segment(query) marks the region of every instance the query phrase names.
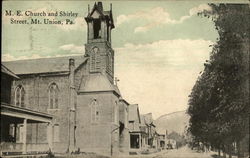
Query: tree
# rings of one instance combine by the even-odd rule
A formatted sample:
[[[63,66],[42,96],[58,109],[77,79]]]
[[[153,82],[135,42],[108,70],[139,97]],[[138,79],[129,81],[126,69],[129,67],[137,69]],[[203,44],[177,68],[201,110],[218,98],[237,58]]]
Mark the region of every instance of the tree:
[[[219,149],[221,149],[225,152],[228,148],[230,154],[232,142],[238,142],[238,157],[241,157],[239,145],[242,140],[249,132],[249,68],[249,51],[250,21],[250,12],[249,5],[231,4],[210,4],[211,8],[211,11],[204,11],[201,15],[213,19],[216,28],[219,34],[219,38],[214,46],[210,56],[210,60],[205,63],[205,68],[202,74],[198,79],[190,94],[188,114],[191,116],[190,121],[190,131],[195,137],[197,141],[206,142]],[[248,150],[249,155],[249,140],[248,142],[248,147],[244,147]]]

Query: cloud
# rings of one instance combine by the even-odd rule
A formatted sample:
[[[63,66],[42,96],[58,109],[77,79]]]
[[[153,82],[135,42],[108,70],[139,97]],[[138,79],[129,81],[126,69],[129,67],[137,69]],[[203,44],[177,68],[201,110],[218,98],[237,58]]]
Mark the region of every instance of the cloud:
[[[84,52],[85,47],[83,46],[77,46],[73,44],[66,44],[68,45],[63,45],[59,47],[59,49],[67,51],[70,51],[72,53],[81,54],[85,53]]]
[[[211,7],[207,4],[200,4],[199,6],[192,8],[189,10],[189,14],[190,16],[195,15],[198,13],[199,13],[205,10],[207,11],[211,11]]]
[[[168,24],[178,24],[182,23],[186,20],[197,14],[198,12],[202,12],[204,10],[210,10],[211,8],[206,4],[202,4],[198,6],[190,9],[189,11],[189,15],[182,16],[179,20],[173,19],[171,18],[169,13],[163,8],[161,7],[157,7],[150,10],[139,11],[132,14],[126,15],[119,15],[116,20],[116,25],[119,26],[124,23],[129,22],[133,20],[140,19],[144,19],[148,22],[145,25],[136,27],[134,31],[135,33],[140,32],[145,32],[152,28],[157,27],[161,25]]]
[[[70,56],[74,55],[77,56],[81,54],[66,54],[60,55],[62,54],[52,55],[46,56],[42,56],[38,54],[33,54],[30,56],[14,56],[8,53],[7,54],[3,54],[2,57],[2,61],[12,61],[21,60],[32,59],[47,58],[59,57]]]
[[[2,54],[2,61],[10,61],[19,60],[32,59],[45,58],[43,57],[38,54],[33,54],[30,56],[17,56],[17,57],[12,55],[8,53],[4,54]]]
[[[186,39],[177,39],[175,40],[164,40],[143,44],[134,44],[128,43],[119,48],[115,48],[115,76],[119,78],[118,85],[123,97],[130,103],[138,103],[140,107],[140,112],[145,113],[152,112],[155,118],[167,113],[169,113],[186,109],[188,104],[188,96],[199,74],[204,68],[203,64],[208,58],[212,48],[208,46],[214,43],[201,39],[194,40]]]
[[[124,99],[125,99],[130,103],[138,103],[140,107],[140,112],[145,113],[152,112],[155,118],[164,114],[176,111],[185,110],[187,107],[188,101],[188,97],[200,71],[203,71],[203,64],[208,58],[212,48],[208,46],[214,43],[201,39],[194,40],[186,39],[177,39],[175,40],[162,40],[150,43],[138,44],[127,43],[123,47],[115,48],[115,76],[119,78],[118,85]],[[73,44],[69,44],[58,47],[59,49],[71,52],[66,55],[78,54],[84,50],[84,46],[77,46]],[[7,53],[3,55],[2,60],[6,61],[26,59],[32,59],[44,57],[38,54],[34,54],[31,56],[27,56],[15,57]],[[53,57],[65,56],[59,54]],[[53,56],[45,56],[49,58]]]
[[[61,29],[65,31],[77,30],[81,30],[85,31],[87,27],[87,26],[86,22],[85,22],[83,17],[78,17],[73,20],[74,22],[74,24],[66,24],[66,19],[64,22],[63,20],[63,25],[54,25]]]
[[[10,53],[2,53],[2,61],[8,61],[21,60],[30,59],[47,58],[56,57],[71,56],[75,55],[75,56],[84,54],[85,48],[84,46],[77,46],[73,44],[66,44],[68,45],[63,45],[53,51],[51,48],[43,47],[38,48],[40,49],[30,50],[20,50],[18,55],[13,55]],[[61,51],[60,50],[68,51],[66,53]],[[24,53],[26,54],[30,54],[28,55],[20,55]],[[33,52],[39,52],[39,54],[35,53]],[[59,48],[59,52],[58,50]],[[48,53],[49,51],[49,55]]]
[[[121,56],[123,56],[122,59],[126,59],[131,62],[128,63],[137,65],[146,64],[142,66],[147,66],[148,64],[153,65],[157,65],[166,66],[164,65],[173,66],[177,65],[180,66],[184,66],[193,65],[197,63],[199,64],[207,59],[209,54],[208,53],[212,48],[208,46],[214,44],[210,41],[200,39],[196,40],[182,39],[176,39],[174,40],[162,40],[151,43],[142,44],[138,44],[126,43],[123,47],[115,49],[117,53]],[[124,60],[121,60],[122,64]]]

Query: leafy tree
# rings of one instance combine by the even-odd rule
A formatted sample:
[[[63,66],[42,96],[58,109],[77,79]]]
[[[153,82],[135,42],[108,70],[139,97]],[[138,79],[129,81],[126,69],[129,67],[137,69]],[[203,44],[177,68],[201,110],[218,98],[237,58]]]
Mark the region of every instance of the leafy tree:
[[[210,4],[212,10],[203,12],[202,16],[212,18],[219,33],[219,38],[214,46],[210,56],[210,60],[206,62],[204,71],[197,81],[190,94],[188,114],[191,116],[190,121],[190,132],[194,135],[196,140],[204,143],[205,142],[210,144],[218,149],[221,149],[225,151],[229,147],[229,155],[231,152],[231,144],[236,141],[240,147],[240,142],[248,135],[249,137],[249,65],[249,59],[250,15],[249,5],[239,4]],[[248,150],[249,155],[249,140],[248,142],[248,147],[244,147]],[[240,148],[238,148],[240,154]],[[241,157],[239,153],[238,156]]]

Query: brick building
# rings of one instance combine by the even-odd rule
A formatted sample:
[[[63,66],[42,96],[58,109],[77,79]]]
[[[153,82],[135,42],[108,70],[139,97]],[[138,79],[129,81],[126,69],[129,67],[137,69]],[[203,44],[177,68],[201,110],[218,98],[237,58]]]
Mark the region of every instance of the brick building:
[[[98,2],[88,14],[85,20],[88,26],[87,42],[85,45],[85,52],[82,56],[62,57],[3,62],[4,65],[12,70],[20,79],[14,79],[10,88],[10,104],[15,106],[46,113],[53,117],[51,124],[52,132],[47,136],[47,124],[34,122],[27,124],[27,143],[39,144],[48,143],[48,136],[52,142],[50,147],[53,152],[70,152],[76,150],[99,153],[106,155],[115,155],[119,153],[127,154],[129,149],[128,108],[129,104],[122,98],[119,89],[114,83],[114,51],[111,46],[111,30],[115,27],[113,22],[112,11],[104,11],[101,2]]]

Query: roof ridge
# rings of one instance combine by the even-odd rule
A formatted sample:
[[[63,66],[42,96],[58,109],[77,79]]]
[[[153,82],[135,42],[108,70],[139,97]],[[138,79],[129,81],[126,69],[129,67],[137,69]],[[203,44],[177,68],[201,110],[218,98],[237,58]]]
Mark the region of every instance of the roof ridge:
[[[171,115],[176,113],[185,112],[187,110],[181,110],[179,111],[172,112],[170,113],[164,114],[158,117],[156,120],[165,116]]]
[[[62,58],[71,57],[81,57],[82,56],[84,59],[84,55],[75,55],[73,56],[62,56],[48,57],[44,57],[32,59],[26,59],[16,60],[6,61],[2,61],[2,63],[12,62],[25,61],[39,60],[48,59]]]

